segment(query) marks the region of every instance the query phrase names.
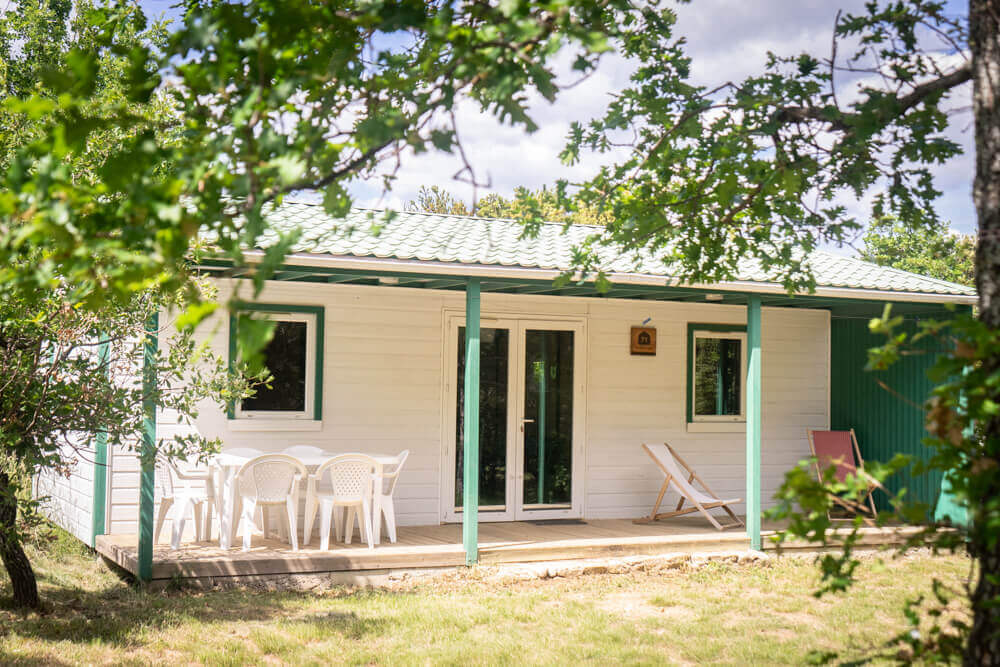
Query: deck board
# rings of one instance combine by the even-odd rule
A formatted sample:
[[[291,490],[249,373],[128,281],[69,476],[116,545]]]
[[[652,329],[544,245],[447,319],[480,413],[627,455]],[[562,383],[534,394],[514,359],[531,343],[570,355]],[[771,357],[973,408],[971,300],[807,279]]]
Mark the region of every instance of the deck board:
[[[339,572],[358,573],[379,571],[464,566],[465,561],[460,524],[433,526],[399,527],[397,544],[389,544],[385,535],[383,544],[371,549],[356,540],[350,545],[332,542],[330,551],[320,551],[318,535],[295,553],[288,544],[255,536],[249,553],[238,548],[222,551],[215,542],[184,543],[178,551],[172,551],[166,543],[154,546],[153,579],[222,577]],[[639,526],[628,520],[590,520],[583,523],[538,525],[528,522],[480,523],[480,562],[488,564],[695,552],[745,551],[750,543],[742,530],[717,531],[700,518],[685,517]],[[137,538],[133,535],[106,535],[97,537],[97,551],[133,574],[137,571]],[[867,535],[868,542],[892,541],[891,535],[887,532]]]

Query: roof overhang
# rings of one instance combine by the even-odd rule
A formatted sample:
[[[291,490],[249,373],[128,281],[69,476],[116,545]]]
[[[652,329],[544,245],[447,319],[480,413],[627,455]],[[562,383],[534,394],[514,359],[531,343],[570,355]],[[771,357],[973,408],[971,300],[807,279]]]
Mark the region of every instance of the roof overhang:
[[[491,265],[389,258],[322,255],[302,253],[294,253],[286,256],[285,265],[351,270],[460,277],[492,278],[537,281],[551,281],[562,274],[560,270],[515,266]],[[877,290],[828,286],[817,286],[813,292],[798,292],[802,296],[822,297],[837,299],[859,299],[873,301],[937,304],[974,305],[978,302],[977,296],[933,293]],[[612,284],[659,287],[677,287],[718,292],[753,293],[789,296],[782,284],[748,281],[731,281],[707,284],[682,283],[664,276],[632,273],[609,273],[608,278]],[[250,251],[245,253],[251,264],[265,256],[262,251]]]

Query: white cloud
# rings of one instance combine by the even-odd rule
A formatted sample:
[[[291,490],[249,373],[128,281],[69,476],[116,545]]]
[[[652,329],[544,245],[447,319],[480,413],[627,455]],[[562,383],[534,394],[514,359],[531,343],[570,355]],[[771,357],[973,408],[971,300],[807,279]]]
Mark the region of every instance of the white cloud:
[[[694,80],[705,85],[740,79],[763,68],[769,50],[781,55],[793,55],[806,51],[823,58],[829,53],[832,27],[838,6],[846,12],[864,12],[863,0],[844,0],[833,5],[825,0],[773,0],[751,3],[740,0],[701,0],[677,7],[678,21],[674,36],[685,36]],[[509,196],[517,185],[536,187],[562,178],[584,179],[600,165],[602,156],[585,156],[583,163],[569,168],[558,159],[571,121],[586,121],[602,113],[611,93],[625,85],[632,70],[630,64],[619,57],[609,57],[589,80],[561,94],[554,105],[538,98],[531,100],[532,116],[541,128],[531,135],[503,125],[465,101],[458,108],[459,132],[479,180],[491,182],[490,190]],[[391,192],[383,194],[378,180],[355,184],[353,191],[360,204],[397,207],[414,198],[421,185],[439,185],[470,202],[473,188],[452,178],[462,165],[457,156],[431,152],[420,156],[407,156]],[[970,152],[933,170],[944,193],[937,207],[941,217],[951,221],[956,229],[966,232],[973,230],[975,218],[970,195],[973,165]],[[971,134],[956,127],[950,133],[968,148]],[[859,215],[864,215],[866,202],[855,202],[851,208]],[[845,94],[852,82],[842,81]]]

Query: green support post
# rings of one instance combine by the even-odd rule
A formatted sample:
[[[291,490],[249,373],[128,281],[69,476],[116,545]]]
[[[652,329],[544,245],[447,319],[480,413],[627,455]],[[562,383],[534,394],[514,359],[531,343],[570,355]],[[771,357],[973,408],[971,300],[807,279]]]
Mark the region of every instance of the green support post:
[[[480,386],[480,281],[476,279],[469,279],[466,288],[466,337],[464,391],[464,428],[463,439],[464,443],[463,520],[463,541],[467,565],[472,566],[478,562],[479,457],[479,410]]]
[[[148,321],[144,348],[143,375],[143,426],[140,459],[141,470],[140,475],[138,562],[138,580],[145,582],[151,581],[152,576],[154,491],[155,481],[156,403],[153,396],[156,383],[156,370],[155,365],[158,343],[158,333],[159,323],[158,314],[154,313]]]
[[[747,310],[747,344],[748,350],[746,392],[746,445],[747,469],[746,473],[747,495],[746,501],[747,505],[746,528],[752,550],[762,550],[761,527],[761,425],[762,413],[761,318],[761,298],[757,295],[750,295]]]
[[[92,526],[90,547],[96,547],[96,536],[106,534],[107,469],[108,463],[107,431],[100,431],[96,434],[95,443],[95,453],[93,473],[92,516]],[[106,335],[102,333],[98,351],[98,360],[100,365],[108,365],[110,353],[110,344]],[[110,377],[110,367],[105,370]]]

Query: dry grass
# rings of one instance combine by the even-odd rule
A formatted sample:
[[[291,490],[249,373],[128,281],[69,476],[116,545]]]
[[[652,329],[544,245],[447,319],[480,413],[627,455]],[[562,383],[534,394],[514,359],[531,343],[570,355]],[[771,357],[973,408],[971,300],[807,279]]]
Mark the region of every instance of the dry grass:
[[[244,590],[147,593],[126,585],[67,537],[32,553],[49,608],[45,614],[25,616],[0,608],[0,660],[5,664],[307,664],[354,663],[487,664],[650,663],[802,664],[812,652],[839,651],[845,659],[862,658],[905,627],[901,604],[928,590],[934,576],[955,584],[967,575],[968,560],[960,556],[936,557],[921,555],[883,562],[865,561],[859,586],[847,596],[812,597],[817,584],[816,568],[808,561],[787,559],[761,566],[712,565],[660,574],[597,575],[502,585],[468,576],[415,584],[397,591],[259,592]],[[0,578],[0,598],[9,595],[9,584]]]

